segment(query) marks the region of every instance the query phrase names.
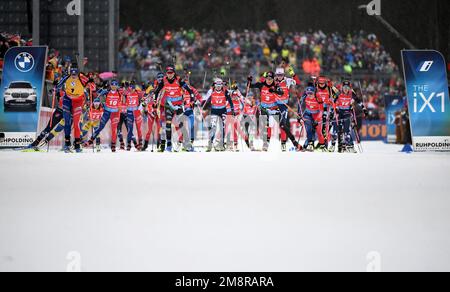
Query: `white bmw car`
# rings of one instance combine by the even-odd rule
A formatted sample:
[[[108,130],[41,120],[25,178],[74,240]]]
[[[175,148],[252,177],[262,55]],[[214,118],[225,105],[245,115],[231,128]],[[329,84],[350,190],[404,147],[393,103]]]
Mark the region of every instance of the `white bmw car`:
[[[37,107],[37,92],[35,87],[33,87],[31,83],[24,81],[18,82],[12,82],[9,87],[5,88],[4,95],[4,107],[5,111],[12,110],[36,111]]]

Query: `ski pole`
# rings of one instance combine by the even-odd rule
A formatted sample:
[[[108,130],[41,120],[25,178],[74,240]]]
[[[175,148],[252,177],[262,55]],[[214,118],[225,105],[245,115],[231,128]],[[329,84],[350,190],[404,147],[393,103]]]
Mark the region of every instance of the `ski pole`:
[[[89,117],[91,125],[91,137],[95,136],[94,135],[94,122],[92,118],[93,105],[93,101],[92,88],[91,84],[89,84],[89,90],[90,104],[90,108]],[[93,153],[95,153],[95,147],[93,147]]]
[[[356,112],[354,108],[353,109],[353,118],[355,123],[355,127],[353,129],[358,146],[361,153],[363,153],[363,149],[361,141],[358,130],[358,123],[356,117]]]
[[[53,127],[53,116],[55,108],[56,92],[57,87],[55,85],[53,89],[52,100],[52,108],[50,120],[50,129],[54,128]],[[48,144],[47,142],[47,153],[49,153],[50,145],[50,140]]]

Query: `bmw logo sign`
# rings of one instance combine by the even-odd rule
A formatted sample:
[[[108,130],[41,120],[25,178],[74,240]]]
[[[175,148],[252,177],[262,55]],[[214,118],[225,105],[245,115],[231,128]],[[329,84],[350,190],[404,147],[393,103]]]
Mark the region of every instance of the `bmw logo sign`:
[[[32,70],[35,64],[35,63],[34,59],[32,55],[26,52],[21,52],[23,53],[18,54],[15,59],[15,65],[16,69],[23,73],[26,73]]]

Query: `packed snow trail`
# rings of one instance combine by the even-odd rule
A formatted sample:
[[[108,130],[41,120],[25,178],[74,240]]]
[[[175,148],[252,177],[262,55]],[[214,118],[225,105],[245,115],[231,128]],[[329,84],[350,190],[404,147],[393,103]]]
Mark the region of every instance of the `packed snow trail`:
[[[82,271],[356,271],[365,271],[372,263],[368,255],[372,250],[381,256],[381,271],[450,271],[450,154],[399,154],[400,147],[375,142],[364,143],[365,153],[361,155],[316,153],[184,153],[175,154],[104,152],[96,155],[88,151],[84,154],[0,152],[0,271],[65,271],[72,263],[71,252],[80,255]]]

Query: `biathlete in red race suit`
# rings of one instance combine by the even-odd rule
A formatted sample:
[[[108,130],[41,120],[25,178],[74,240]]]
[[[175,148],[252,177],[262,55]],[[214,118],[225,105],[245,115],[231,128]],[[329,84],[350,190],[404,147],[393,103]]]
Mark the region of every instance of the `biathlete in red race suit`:
[[[367,115],[367,110],[361,100],[359,100],[355,92],[352,88],[352,85],[350,81],[345,81],[342,83],[341,90],[337,94],[334,102],[336,107],[338,126],[338,132],[333,138],[332,146],[335,146],[336,137],[339,141],[339,147],[338,149],[340,153],[346,151],[352,153],[356,153],[356,150],[354,148],[354,142],[353,137],[351,132],[354,121],[356,117],[354,117],[354,105],[357,104],[361,107],[365,115]]]
[[[129,90],[129,82],[124,82],[126,83],[122,83],[118,90],[120,94],[122,97],[121,104],[119,107],[120,115],[119,122],[117,126],[117,134],[119,141],[121,150],[125,150],[126,145],[125,147],[124,132],[123,128],[127,129],[127,107],[126,102],[124,99]]]
[[[227,115],[227,104],[231,107],[232,114],[234,114],[234,106],[232,101],[227,91],[224,87],[223,81],[220,79],[215,79],[213,87],[208,92],[206,96],[206,101],[205,105],[211,105],[211,119],[209,127],[209,138],[208,143],[207,152],[211,152],[212,150],[218,124],[220,124],[221,136],[222,134],[221,140],[219,144],[215,149],[217,151],[224,151],[225,130],[225,126]]]
[[[98,128],[87,144],[87,146],[92,146],[94,141],[100,134],[103,130],[108,122],[111,121],[111,148],[112,152],[116,152],[117,135],[117,131],[120,117],[120,109],[122,105],[122,96],[119,92],[119,84],[117,80],[113,80],[109,90],[105,89],[100,90],[98,93],[99,96],[106,96],[104,106],[104,112],[102,117]]]
[[[193,146],[195,141],[195,123],[194,106],[199,106],[203,99],[201,95],[197,90],[197,89],[192,86],[188,78],[186,78],[185,83],[189,86],[191,90],[194,95],[194,100],[192,100],[191,95],[187,90],[184,90],[184,120],[183,125],[187,126],[189,130],[189,138],[190,136],[189,142],[184,141],[188,137],[184,137],[183,133],[180,133],[179,137],[179,142],[183,144],[183,150],[187,152],[193,152],[195,151]]]
[[[142,148],[142,124],[143,120],[140,106],[143,95],[142,91],[136,89],[136,84],[133,80],[129,86],[128,90],[125,95],[125,103],[127,110],[127,151],[131,151],[132,141],[139,152]],[[136,123],[136,128],[138,137],[137,141],[134,135],[134,126]]]
[[[331,132],[331,126],[335,118],[333,104],[333,97],[337,90],[337,89],[333,87],[332,82],[325,77],[321,76],[317,78],[316,87],[316,93],[317,99],[323,101],[323,115],[322,124],[323,134],[326,147],[328,144]]]
[[[159,138],[157,143],[157,147],[159,152],[164,152],[166,147],[166,128],[165,130],[166,123],[165,108],[166,98],[164,92],[160,91],[158,95],[154,94],[153,99],[154,97],[157,115],[159,122],[159,127],[158,134]],[[156,90],[159,86],[159,85],[163,83],[165,77],[164,73],[161,72],[157,74],[157,78],[154,82],[153,88]]]
[[[104,112],[103,107],[101,103],[101,100],[96,96],[95,92],[93,98],[94,98],[92,106],[89,110],[89,121],[85,123],[83,128],[82,129],[82,134],[83,138],[86,138],[89,132],[89,131],[93,130],[93,133],[98,128],[100,124],[101,118],[102,117]],[[101,152],[101,142],[100,137],[97,137],[96,141],[95,142],[97,150],[97,152]]]
[[[315,141],[316,133],[319,141],[318,149],[322,151],[326,151],[324,138],[322,128],[323,101],[319,99],[316,95],[316,90],[313,83],[309,83],[307,89],[306,87],[305,93],[302,97],[300,102],[299,113],[301,114],[303,106],[304,104],[305,110],[303,115],[304,121],[306,127],[307,135],[307,139],[305,145],[306,151],[313,152],[315,149]]]
[[[292,68],[290,68],[291,75],[294,78],[287,78],[285,74],[285,69],[279,67],[276,71],[275,81],[276,85],[283,91],[283,95],[277,97],[277,102],[280,112],[280,119],[281,137],[282,151],[286,153],[287,149],[286,145],[288,137],[297,149],[298,147],[298,143],[292,133],[291,129],[291,125],[289,117],[289,110],[288,106],[290,101],[291,91],[295,91],[296,85],[300,84],[300,80],[295,74]]]
[[[257,129],[257,118],[258,108],[255,99],[252,97],[248,97],[244,102],[243,114],[241,122],[241,127],[244,132],[244,140],[247,146],[252,151],[257,151],[254,147],[254,141],[255,137],[251,135],[251,130],[255,136]]]
[[[180,77],[176,75],[174,66],[170,66],[166,68],[166,75],[163,80],[158,86],[155,92],[155,96],[159,96],[159,92],[163,92],[163,98],[165,98],[166,129],[167,146],[166,151],[171,152],[173,151],[172,142],[172,123],[174,118],[176,117],[179,119],[184,113],[184,97],[183,89],[189,92],[192,100],[194,100],[194,94],[190,88]],[[184,127],[180,127],[184,130],[183,136],[184,134],[187,138],[188,133],[185,133]]]
[[[159,147],[160,139],[160,135],[161,125],[160,120],[158,114],[157,103],[153,97],[151,93],[154,88],[151,86],[147,89],[146,96],[144,96],[142,105],[144,109],[144,114],[146,115],[148,128],[143,147],[141,151],[145,151],[149,148],[150,139],[152,138],[152,134],[154,134],[154,137],[157,142]],[[156,124],[156,131],[153,129]]]
[[[265,117],[266,126],[262,133],[263,140],[264,144],[263,147],[263,151],[267,152],[269,150],[269,146],[272,134],[272,129],[270,126],[270,120],[271,116],[275,121],[280,121],[280,106],[284,111],[284,107],[279,102],[279,98],[283,96],[284,92],[281,88],[276,85],[273,72],[266,73],[264,82],[253,84],[252,85],[253,77],[249,76],[248,81],[250,84],[250,88],[256,88],[260,90],[261,96],[260,108],[261,112],[261,116]],[[297,151],[301,151],[303,149],[293,137],[292,141]],[[280,124],[280,128],[284,129],[288,135],[290,132],[290,126],[286,128],[286,125]]]
[[[230,150],[239,151],[238,146],[238,139],[240,127],[240,120],[243,108],[244,102],[244,98],[241,92],[240,92],[236,83],[233,83],[228,91],[233,104],[234,110],[234,115],[231,111],[231,106],[227,104],[227,115],[228,115],[227,119],[226,132],[227,138],[231,133],[233,137],[233,144],[227,145]]]

